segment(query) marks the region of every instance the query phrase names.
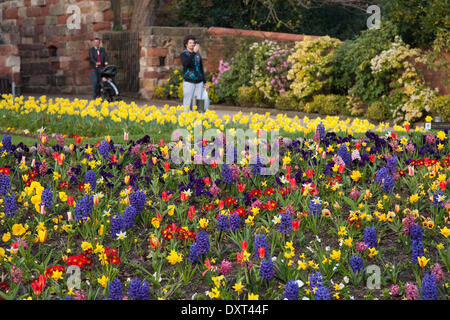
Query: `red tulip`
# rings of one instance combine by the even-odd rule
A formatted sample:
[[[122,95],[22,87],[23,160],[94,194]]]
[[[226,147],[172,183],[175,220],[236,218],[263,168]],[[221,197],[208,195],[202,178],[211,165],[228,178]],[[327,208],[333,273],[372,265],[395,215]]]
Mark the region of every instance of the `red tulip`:
[[[355,147],[359,152],[361,145],[358,141],[355,145]]]
[[[312,179],[314,175],[313,171],[310,169],[308,169],[305,173],[308,178]]]
[[[300,222],[299,220],[292,220],[292,227],[295,232],[297,232],[299,230]]]
[[[243,192],[245,190],[246,184],[237,184],[237,187],[239,192]]]
[[[441,181],[440,184],[440,189],[443,191],[446,189],[447,181]]]
[[[169,162],[165,162],[164,165],[164,169],[165,171],[169,171],[170,167],[170,166]]]
[[[258,247],[258,252],[259,256],[261,259],[265,257],[265,248],[261,247],[259,249]]]
[[[242,251],[243,250],[247,250],[247,242],[248,241],[244,240],[240,242],[241,244]]]
[[[211,181],[209,177],[207,177],[203,179],[203,181],[208,188],[211,184]]]
[[[372,162],[376,161],[375,160],[375,154],[371,154],[373,155],[369,155],[369,160]]]
[[[67,202],[69,206],[72,206],[74,201],[74,197],[72,196],[68,196],[67,198]]]
[[[188,211],[188,216],[189,220],[192,220],[194,218],[195,212],[196,211],[194,206],[190,206],[189,210]]]
[[[33,289],[34,294],[36,295],[40,295],[45,286],[46,282],[45,276],[44,275],[40,275],[39,277],[34,279],[31,285]]]

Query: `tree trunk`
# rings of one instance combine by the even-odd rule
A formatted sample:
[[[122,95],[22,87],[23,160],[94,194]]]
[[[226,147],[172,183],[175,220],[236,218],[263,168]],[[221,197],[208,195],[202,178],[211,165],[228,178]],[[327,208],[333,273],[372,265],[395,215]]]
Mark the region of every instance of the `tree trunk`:
[[[130,29],[133,31],[137,31],[143,27],[147,25],[155,8],[156,0],[134,0],[133,12]]]

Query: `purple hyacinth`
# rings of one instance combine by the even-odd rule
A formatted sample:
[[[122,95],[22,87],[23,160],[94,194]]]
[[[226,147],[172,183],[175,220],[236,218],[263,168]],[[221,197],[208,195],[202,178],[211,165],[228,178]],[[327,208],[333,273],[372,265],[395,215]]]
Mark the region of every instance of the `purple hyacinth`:
[[[313,216],[319,216],[322,210],[321,207],[321,199],[320,201],[319,197],[315,196],[313,200],[312,198],[309,202],[309,213]]]
[[[1,173],[0,174],[0,195],[3,195],[9,193],[11,189],[11,183],[10,178],[8,175]]]
[[[199,255],[205,255],[209,252],[210,246],[209,236],[207,232],[202,230],[202,231],[199,232],[196,237],[197,251]]]
[[[347,148],[346,144],[341,144],[341,145],[338,150],[338,156],[340,156],[344,162],[347,167],[351,164],[351,155]]]
[[[2,150],[5,151],[11,151],[12,146],[11,137],[10,135],[4,135],[2,139]]]
[[[18,208],[15,196],[15,194],[11,194],[13,195],[5,195],[4,200],[4,211],[6,216],[10,217],[16,215]]]
[[[437,300],[436,275],[428,273],[424,276],[422,283],[422,287],[421,292],[422,295],[421,300]]]
[[[52,205],[53,196],[53,192],[52,187],[50,187],[45,189],[44,189],[41,196],[41,205],[44,205],[46,209],[50,209]]]
[[[394,174],[396,172],[397,164],[397,157],[395,156],[391,156],[387,161],[386,168],[391,172],[389,173]]]
[[[274,274],[273,263],[271,259],[264,259],[261,261],[260,274],[260,275],[263,279],[270,280],[274,277]]]
[[[325,127],[322,122],[322,121],[317,125],[316,130],[316,132],[318,132],[320,136],[321,141],[325,136]]]
[[[286,234],[292,231],[292,221],[289,210],[288,209],[285,213],[281,214],[280,224],[279,229],[281,233]]]
[[[222,232],[228,231],[229,227],[229,219],[228,215],[224,215],[220,214],[218,218],[217,224],[216,229],[217,227],[217,231]]]
[[[317,288],[323,285],[322,275],[319,270],[318,272],[312,273],[310,274],[309,279],[310,285],[310,289],[313,290],[313,288]]]
[[[110,148],[109,143],[105,140],[103,140],[100,145],[99,148],[99,152],[101,156],[105,159],[107,159],[109,158],[109,154]]]
[[[261,234],[256,234],[254,238],[254,246],[256,255],[259,256],[258,249],[260,248],[264,248],[265,250],[265,258],[268,258],[269,256],[269,248],[267,242],[266,236]]]
[[[223,181],[230,185],[233,182],[232,171],[226,164],[224,164],[221,171],[222,179]]]
[[[390,175],[386,175],[386,177],[384,178],[382,190],[383,190],[383,192],[391,194],[393,192],[393,188],[395,183],[395,181],[394,177]]]
[[[356,255],[352,255],[350,259],[350,265],[354,274],[364,271],[364,266],[362,258]]]
[[[76,203],[75,212],[75,219],[76,221],[85,220],[90,216],[93,208],[93,196],[91,196],[85,195],[80,201]]]
[[[92,190],[95,190],[96,186],[96,176],[95,171],[91,170],[89,170],[86,172],[85,179],[85,183],[88,184],[88,182]]]
[[[135,219],[137,215],[137,211],[136,210],[133,206],[130,205],[126,207],[123,216],[123,224],[124,228],[130,228],[134,226]]]
[[[139,300],[148,300],[149,298],[149,285],[147,281],[141,282],[139,279],[135,278],[130,281],[129,290],[129,297],[130,299]]]
[[[368,246],[370,248],[376,248],[378,247],[377,234],[376,229],[373,227],[366,227],[364,231],[364,241]]]
[[[422,228],[419,224],[413,224],[409,229],[409,233],[411,237],[411,240],[416,241],[422,241],[423,237]]]
[[[109,285],[109,299],[107,300],[122,300],[123,296],[122,290],[123,292],[122,284],[119,278],[115,278]]]
[[[241,226],[241,219],[238,212],[234,212],[236,213],[231,214],[229,218],[230,227],[231,231],[233,231],[240,230]]]
[[[261,169],[265,167],[264,162],[263,164],[262,158],[258,155],[257,157],[256,155],[256,160],[254,164],[251,165],[253,171],[252,171],[255,176],[261,175]]]
[[[191,245],[189,252],[189,257],[188,257],[192,264],[193,263],[198,263],[200,262],[198,258],[199,256],[197,246],[197,244],[195,243]]]
[[[329,289],[325,286],[322,285],[316,289],[315,296],[315,300],[330,300],[330,298]]]
[[[441,190],[437,190],[433,195],[433,205],[437,208],[444,208],[445,204],[445,200],[444,202],[445,197],[442,192]]]
[[[382,184],[384,179],[389,175],[389,169],[385,167],[383,167],[376,171],[376,177],[375,182],[381,185]]]
[[[285,291],[283,297],[283,299],[290,300],[298,300],[299,290],[299,288],[297,282],[293,280],[289,280],[285,287]]]
[[[141,213],[143,210],[145,206],[146,198],[144,191],[140,190],[138,190],[130,195],[130,203],[136,210],[137,214]]]
[[[117,216],[111,218],[110,221],[111,236],[114,238],[115,238],[117,234],[124,231],[123,216],[122,216],[119,214],[115,215]]]
[[[418,264],[418,258],[424,256],[424,249],[422,241],[418,240],[412,240],[412,253],[411,260],[412,264]]]

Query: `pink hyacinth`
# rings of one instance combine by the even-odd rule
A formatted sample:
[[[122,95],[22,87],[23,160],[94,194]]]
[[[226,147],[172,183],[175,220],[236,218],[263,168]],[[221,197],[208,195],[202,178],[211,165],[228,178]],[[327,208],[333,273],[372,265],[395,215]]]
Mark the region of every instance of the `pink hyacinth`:
[[[410,234],[409,233],[410,228],[414,223],[414,217],[410,215],[405,218],[404,218],[402,222],[403,222],[404,227],[403,229],[403,233],[405,236]]]
[[[22,282],[23,280],[23,275],[21,269],[22,268],[19,268],[14,265],[12,266],[11,267],[11,278],[15,284],[18,284]]]
[[[430,133],[426,135],[426,140],[427,144],[435,144],[436,140],[436,137],[432,134]]]
[[[137,144],[131,148],[131,154],[136,156],[139,155],[141,146],[139,145],[141,144]]]
[[[223,261],[222,259],[221,266],[219,272],[224,275],[230,274],[232,266],[232,262],[229,261],[224,259]]]
[[[356,251],[361,252],[363,252],[368,249],[368,245],[364,242],[358,242],[356,246]]]
[[[397,297],[399,294],[399,286],[394,284],[393,284],[390,289],[389,292],[391,296]]]
[[[356,160],[360,161],[361,159],[361,158],[360,154],[358,150],[355,150],[351,155],[351,157],[352,161]]]
[[[357,190],[359,189],[353,188],[349,195],[349,197],[353,200],[355,200],[359,198],[360,194],[361,193]]]
[[[86,295],[84,290],[76,290],[75,293],[74,300],[86,300]]]
[[[445,277],[445,275],[440,264],[439,263],[435,263],[430,269],[431,269],[431,273],[435,274],[437,283],[438,282],[440,282],[444,281]]]
[[[407,283],[405,287],[406,296],[407,300],[418,300],[419,296],[419,294],[418,289],[416,285],[412,283]]]
[[[216,197],[221,191],[221,190],[215,183],[210,187],[209,192],[214,196],[212,197]]]

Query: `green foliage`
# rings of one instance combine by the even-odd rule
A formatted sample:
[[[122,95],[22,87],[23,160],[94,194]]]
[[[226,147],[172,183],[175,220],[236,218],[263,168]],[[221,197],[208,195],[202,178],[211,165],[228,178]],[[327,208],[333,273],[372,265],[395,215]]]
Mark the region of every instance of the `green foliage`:
[[[153,95],[153,97],[161,99],[166,99],[168,96],[168,91],[166,87],[167,86],[160,85],[162,86],[157,86]]]
[[[246,108],[257,107],[268,107],[267,103],[265,102],[262,94],[256,87],[243,85],[243,86],[239,87],[238,89],[237,100],[237,104],[242,107]]]
[[[335,115],[344,114],[346,110],[345,105],[346,107],[347,97],[345,96],[331,94],[327,95],[320,94],[314,96],[313,101],[306,103],[304,111],[310,113],[317,113],[325,115]]]
[[[369,120],[380,121],[382,121],[388,118],[389,114],[388,109],[388,107],[386,103],[382,101],[376,101],[369,105],[369,106],[365,115]]]
[[[437,37],[438,33],[443,29],[450,30],[450,21],[449,17],[450,11],[450,0],[385,0],[382,7],[382,11],[387,19],[391,21],[398,27],[399,33],[405,42],[416,47],[421,47],[430,48]]]
[[[333,90],[337,93],[346,94],[349,90],[352,95],[359,97],[365,102],[369,104],[375,100],[380,96],[387,93],[388,89],[380,81],[373,78],[370,67],[370,61],[381,52],[388,49],[397,34],[397,28],[390,23],[382,23],[382,28],[366,30],[355,40],[346,42],[336,50],[332,59],[333,71]]]
[[[431,111],[430,113],[434,116],[439,116],[441,117],[443,121],[450,121],[450,95],[444,95],[435,98],[431,106]]]
[[[292,91],[282,92],[276,99],[275,102],[275,108],[281,110],[288,110],[303,111],[303,109],[302,105],[296,98]]]

